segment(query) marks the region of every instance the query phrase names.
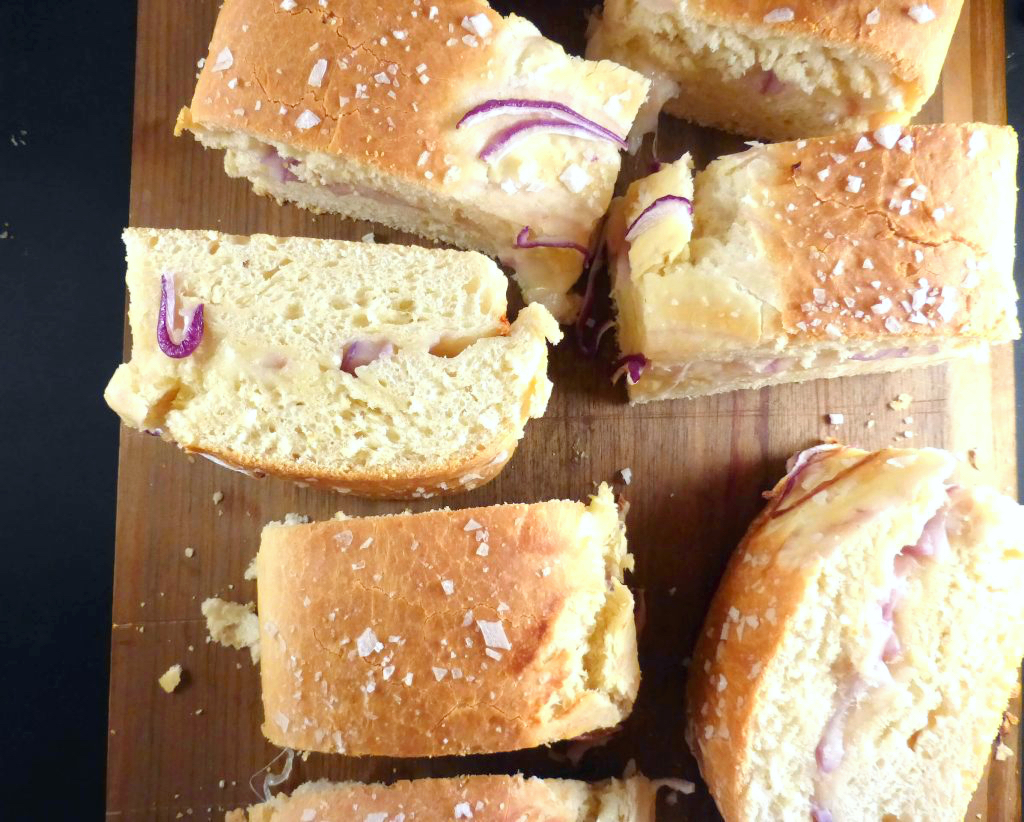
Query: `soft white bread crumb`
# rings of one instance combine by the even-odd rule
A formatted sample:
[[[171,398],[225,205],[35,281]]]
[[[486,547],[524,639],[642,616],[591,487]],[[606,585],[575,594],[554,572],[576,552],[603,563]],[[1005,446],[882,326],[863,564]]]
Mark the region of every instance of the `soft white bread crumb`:
[[[182,677],[182,666],[179,664],[174,664],[169,667],[167,671],[158,678],[158,683],[163,690],[167,693],[171,693],[180,685]]]
[[[248,648],[253,664],[259,663],[260,657],[260,641],[259,620],[255,612],[255,607],[253,603],[242,604],[217,598],[208,598],[201,604],[201,610],[206,620],[207,630],[212,639],[224,646],[236,649]]]
[[[370,496],[419,497],[474,488],[495,476],[510,458],[529,418],[542,415],[552,386],[546,377],[547,341],[561,338],[553,318],[541,306],[527,306],[509,329],[505,316],[505,279],[492,262],[477,253],[260,235],[242,237],[200,231],[129,229],[125,231],[133,344],[131,361],[117,368],[104,397],[128,425],[159,434],[186,449],[248,473],[273,473],[305,483]],[[199,347],[185,359],[171,359],[156,344],[162,273],[173,273],[179,303],[204,305],[205,329]],[[345,371],[341,367],[346,346],[368,343],[392,346],[393,352]]]
[[[306,820],[336,819],[360,822],[397,819],[426,820],[474,819],[483,822],[490,820],[545,820],[549,822],[654,822],[656,787],[642,776],[591,783],[572,780],[527,778],[521,776],[495,775],[397,781],[392,784],[318,781],[302,784],[290,796],[281,794],[270,802],[229,812],[225,822],[302,822]]]

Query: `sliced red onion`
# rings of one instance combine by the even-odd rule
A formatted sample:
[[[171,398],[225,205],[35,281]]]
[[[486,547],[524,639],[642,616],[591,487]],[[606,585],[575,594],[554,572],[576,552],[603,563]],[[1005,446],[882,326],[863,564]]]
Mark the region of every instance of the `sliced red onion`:
[[[676,195],[665,195],[658,198],[642,211],[640,215],[631,223],[627,229],[625,237],[626,242],[631,242],[644,232],[649,229],[652,224],[659,222],[667,216],[684,212],[692,216],[693,210],[691,201],[684,197]]]
[[[177,359],[188,357],[196,350],[202,339],[204,331],[204,304],[199,304],[186,320],[184,333],[180,342],[175,342],[171,335],[175,306],[174,279],[173,274],[160,275],[162,287],[156,334],[158,344],[162,352],[169,357]]]
[[[325,186],[326,189],[337,196],[345,197],[358,193],[355,187],[351,185],[343,183],[333,183]]]
[[[850,712],[867,688],[866,680],[858,676],[841,690],[838,703],[825,727],[820,741],[815,751],[816,761],[821,772],[830,773],[838,767],[845,755],[844,736],[846,722]]]
[[[394,346],[390,341],[356,340],[345,345],[343,350],[341,370],[354,376],[357,368],[370,364],[380,358],[393,356],[395,350]]]
[[[777,76],[773,70],[767,70],[762,72],[760,80],[760,93],[763,95],[774,95],[784,90],[786,86]]]
[[[577,767],[587,752],[595,748],[602,747],[610,741],[624,728],[621,723],[609,728],[601,729],[583,734],[573,739],[565,750],[565,756],[573,767]]]
[[[261,479],[267,475],[261,471],[244,468],[202,451],[197,451],[198,454],[217,465],[227,469],[254,478]]]
[[[909,348],[906,347],[887,349],[871,354],[855,354],[850,359],[861,361],[872,361],[893,358],[899,358],[908,356],[910,352]]]
[[[946,526],[947,508],[941,508],[925,525],[917,543],[903,548],[900,554],[921,558],[931,557],[944,554],[949,550],[948,536]]]
[[[517,144],[537,132],[570,136],[592,141],[607,141],[609,138],[589,127],[563,120],[553,119],[536,119],[519,121],[495,133],[487,142],[479,155],[480,159],[486,161],[498,159]],[[624,141],[615,138],[616,145],[624,148]]]
[[[606,333],[617,326],[616,320],[612,319],[608,319],[602,325],[598,327],[589,346],[589,351],[591,356],[596,355],[602,340]],[[588,353],[588,349],[584,349],[584,353]],[[581,346],[584,344],[581,341]]]
[[[626,376],[627,384],[632,385],[637,383],[648,366],[650,361],[642,354],[632,354],[624,357],[616,363],[616,370],[611,381],[615,383],[624,375]]]
[[[293,182],[299,179],[290,169],[297,164],[297,160],[290,158],[286,160],[280,154],[273,146],[269,146],[268,151],[264,156],[261,161],[272,173],[275,179],[281,182]]]
[[[525,226],[518,234],[515,241],[515,247],[521,249],[548,248],[565,249],[574,250],[583,255],[585,265],[590,261],[591,252],[581,244],[567,240],[543,239],[528,239],[531,231],[530,226]]]
[[[811,809],[812,818],[813,822],[834,822],[833,817],[830,811],[812,802]]]
[[[593,317],[595,302],[595,287],[597,275],[604,265],[606,258],[606,247],[607,221],[603,220],[596,245],[596,250],[587,265],[586,284],[583,298],[576,324],[576,334],[578,344],[583,354],[588,357],[596,356],[601,339],[610,327],[611,320],[603,324],[592,339],[588,339],[588,332],[596,323]]]
[[[883,662],[888,663],[899,657],[902,653],[902,646],[899,639],[893,631],[888,636],[883,650],[882,657]]]
[[[695,784],[691,781],[679,778],[667,777],[665,778],[651,780],[651,785],[657,790],[663,788],[667,788],[671,791],[686,795],[694,794],[696,788]]]
[[[617,144],[621,148],[626,148],[626,140],[609,129],[585,117],[566,105],[553,101],[522,99],[513,98],[502,100],[493,99],[473,108],[457,123],[456,128],[469,126],[492,117],[513,114],[541,115],[545,120],[554,120],[572,124],[588,130],[596,136]]]
[[[818,455],[834,450],[840,446],[830,444],[822,444],[802,451],[790,458],[787,462],[787,472],[786,483],[781,493],[775,498],[775,505],[771,515],[773,519],[786,511],[779,510],[782,504],[792,491],[797,481],[804,472],[812,463],[817,461]]]

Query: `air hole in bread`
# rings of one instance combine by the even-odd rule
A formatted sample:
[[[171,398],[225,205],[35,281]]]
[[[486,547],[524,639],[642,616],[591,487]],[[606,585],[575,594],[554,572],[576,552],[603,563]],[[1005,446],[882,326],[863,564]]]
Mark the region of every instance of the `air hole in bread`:
[[[448,358],[456,357],[466,347],[466,343],[451,339],[442,338],[428,350],[430,354],[437,357]]]
[[[153,403],[146,419],[161,420],[165,419],[168,411],[172,409],[177,398],[182,389],[181,384],[174,384],[166,393]]]
[[[297,303],[290,303],[285,309],[284,314],[284,318],[290,320],[296,320],[302,318],[304,312],[301,304]]]
[[[928,713],[926,724],[910,735],[907,741],[908,748],[915,751],[920,737],[922,733],[935,727],[936,721],[937,711],[933,710]]]
[[[210,255],[215,255],[219,251],[220,247],[220,243],[216,241],[209,243],[207,250]]]

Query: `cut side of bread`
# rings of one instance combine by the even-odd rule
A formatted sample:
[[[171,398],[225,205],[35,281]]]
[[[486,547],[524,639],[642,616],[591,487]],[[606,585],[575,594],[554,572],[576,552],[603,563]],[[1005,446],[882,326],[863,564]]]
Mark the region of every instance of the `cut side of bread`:
[[[798,455],[730,561],[697,643],[688,687],[688,740],[726,822],[762,820],[932,822],[961,821],[988,757],[1009,697],[1017,686],[1024,645],[1024,508],[993,490],[956,485],[954,456],[938,450],[887,449],[871,453],[840,446],[822,446]]]
[[[255,192],[310,209],[379,223],[496,257],[513,268],[527,301],[544,303],[562,322],[573,318],[579,300],[568,293],[580,274],[597,225],[607,210],[620,165],[619,149],[648,90],[643,76],[610,62],[591,62],[569,56],[524,19],[497,15],[483,0],[462,0],[414,10],[406,0],[385,0],[370,8],[357,0],[335,0],[328,6],[300,0],[286,8],[264,0],[229,0],[223,5],[190,108],[181,110],[175,133],[190,130],[205,147],[224,150],[226,173],[252,181]],[[527,133],[493,154],[484,151],[501,133],[529,123]],[[501,101],[539,101],[548,108],[506,106],[462,122],[475,109]],[[555,247],[550,243],[574,243],[578,248]]]
[[[1013,277],[1016,137],[1011,129],[980,124],[890,127],[870,133],[760,146],[714,161],[693,180],[688,156],[635,183],[613,204],[608,226],[608,247],[621,353],[642,361],[645,370],[628,388],[632,402],[695,396],[782,383],[918,367],[966,355],[984,355],[989,345],[1019,337]],[[686,198],[693,206],[676,205],[651,222],[651,209],[665,197]],[[636,221],[647,210],[646,225]]]
[[[105,400],[128,424],[243,472],[275,475],[362,496],[416,497],[472,489],[496,476],[513,452],[529,419],[543,414],[551,388],[546,376],[547,342],[560,339],[557,324],[542,306],[527,306],[510,328],[505,318],[505,279],[492,261],[473,253],[261,235],[242,237],[203,231],[129,229],[125,231],[133,347],[130,361],[119,367],[106,389]],[[188,357],[170,357],[158,343],[162,277],[169,283],[183,312],[169,311],[168,325],[184,323],[179,314],[203,305],[201,342]]]
[[[334,783],[324,780],[302,784],[290,796],[280,795],[265,803],[229,812],[225,822],[308,822],[312,820],[357,820],[361,822],[407,822],[473,818],[477,822],[502,822],[509,820],[541,820],[545,822],[654,822],[656,786],[642,776],[591,783],[572,780],[527,778],[523,776],[494,775],[410,780],[399,781],[389,785],[350,782]]]
[[[432,756],[508,751],[544,744],[619,724],[631,710],[640,683],[632,595],[623,582],[623,572],[633,566],[620,516],[607,485],[588,504],[566,501],[340,520],[306,525],[267,525],[257,560],[265,737],[278,746],[351,755]]]
[[[740,3],[730,0],[675,3],[662,0],[606,0],[601,20],[593,27],[587,53],[592,59],[608,58],[646,74],[656,86],[669,86],[665,108],[668,113],[704,125],[770,140],[785,140],[908,123],[935,90],[963,0],[935,0],[926,5],[884,0],[869,4],[792,0],[783,5],[774,0]]]

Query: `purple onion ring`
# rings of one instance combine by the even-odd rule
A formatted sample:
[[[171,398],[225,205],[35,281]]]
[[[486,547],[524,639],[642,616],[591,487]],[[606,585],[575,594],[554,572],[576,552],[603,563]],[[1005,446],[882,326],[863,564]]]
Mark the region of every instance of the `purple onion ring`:
[[[664,195],[654,201],[642,211],[640,215],[628,226],[625,237],[626,242],[631,242],[649,228],[651,224],[658,222],[670,213],[685,210],[687,214],[692,216],[693,210],[691,201],[687,198],[676,195]]]
[[[261,162],[269,169],[276,180],[280,182],[293,182],[299,179],[290,169],[299,162],[292,158],[285,159],[273,146],[268,146],[268,152],[261,158]]]
[[[550,248],[576,250],[584,256],[584,266],[588,263],[591,257],[591,252],[581,244],[566,240],[540,239],[529,240],[531,228],[526,225],[519,233],[515,240],[515,247],[521,249]]]
[[[528,119],[519,121],[495,133],[488,141],[478,155],[481,160],[487,161],[498,158],[512,148],[515,144],[539,131],[570,136],[593,141],[608,141],[608,137],[602,133],[578,123],[557,119]],[[615,137],[615,142],[620,148],[625,146],[623,141]]]
[[[457,124],[456,128],[468,126],[489,118],[512,113],[525,114],[538,114],[548,118],[554,118],[583,127],[608,140],[617,144],[623,149],[627,147],[624,139],[609,129],[584,116],[568,106],[554,101],[523,99],[512,98],[503,100],[494,99],[486,101],[467,112]]]
[[[586,282],[583,299],[576,322],[576,331],[578,344],[583,354],[588,357],[593,357],[597,354],[601,338],[610,326],[606,323],[601,326],[597,333],[596,337],[588,341],[587,336],[590,325],[595,303],[595,287],[597,274],[604,264],[606,253],[607,220],[603,220],[601,226],[595,251],[593,255],[585,264],[587,269]]]
[[[637,383],[648,366],[650,361],[642,354],[631,354],[623,357],[616,364],[616,370],[612,379],[613,383],[618,381],[625,374],[629,386]]]
[[[388,341],[379,341],[364,339],[360,339],[348,343],[344,346],[342,355],[341,370],[355,377],[356,368],[370,364],[380,358],[393,356],[395,349],[394,345]]]
[[[187,320],[184,333],[180,342],[175,342],[170,333],[169,316],[172,324],[175,306],[174,279],[172,274],[161,275],[161,298],[156,331],[157,341],[162,352],[168,357],[178,359],[190,356],[200,344],[204,333],[204,305],[200,303]]]

